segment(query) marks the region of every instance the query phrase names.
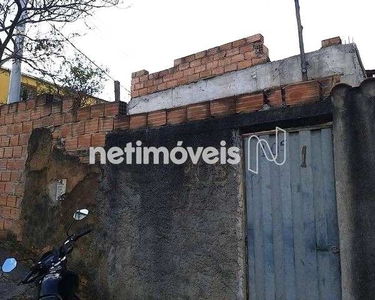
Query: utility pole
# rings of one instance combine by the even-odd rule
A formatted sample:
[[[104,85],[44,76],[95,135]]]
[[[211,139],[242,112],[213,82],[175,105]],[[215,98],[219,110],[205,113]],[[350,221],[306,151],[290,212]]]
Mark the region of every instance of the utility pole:
[[[303,31],[303,27],[301,21],[300,9],[299,0],[295,0],[296,13],[297,19],[298,31],[299,37],[299,41],[301,57],[301,62],[302,80],[307,82],[308,78],[308,73],[307,71],[308,67],[308,63],[306,59],[305,49],[304,48]]]
[[[21,59],[23,52],[24,37],[26,26],[22,21],[27,17],[27,14],[24,10],[20,18],[21,23],[16,29],[16,34],[14,48],[14,57],[10,77],[9,90],[7,102],[8,104],[11,103],[19,102],[21,97]],[[26,6],[28,0],[20,0],[21,8],[23,11]]]

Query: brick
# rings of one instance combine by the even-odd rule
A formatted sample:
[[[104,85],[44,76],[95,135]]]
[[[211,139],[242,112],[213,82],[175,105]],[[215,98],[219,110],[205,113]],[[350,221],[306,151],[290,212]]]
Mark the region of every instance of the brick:
[[[179,66],[179,70],[182,71],[188,69],[190,67],[190,63],[186,62],[188,63],[184,63],[180,65]]]
[[[18,102],[17,111],[25,111],[26,109],[26,102],[24,101],[20,101],[22,102]]]
[[[222,45],[219,47],[221,51],[225,50],[229,50],[231,49],[233,45],[232,46],[232,42]]]
[[[40,128],[42,127],[42,119],[36,119],[38,120],[33,120],[32,123],[33,129]]]
[[[15,190],[15,184],[12,182],[7,182],[5,186],[5,188],[4,192],[8,194],[14,194]]]
[[[157,91],[165,90],[167,87],[167,83],[163,83],[159,85],[158,85],[157,89],[159,90]]]
[[[84,107],[86,108],[81,108],[77,110],[77,121],[84,121],[89,119],[91,115],[91,111],[90,107]]]
[[[105,146],[106,134],[107,133],[93,133],[91,139],[91,146],[94,147],[103,147]]]
[[[7,197],[6,206],[14,208],[17,208],[17,198],[14,196],[9,196]]]
[[[7,114],[9,115],[5,115],[5,124],[12,124],[14,121],[14,114]]]
[[[11,172],[9,171],[5,171],[1,172],[1,180],[2,182],[6,182],[11,180]]]
[[[113,121],[113,118],[110,124],[111,125],[113,129],[118,130],[125,130],[129,129],[130,124],[130,120],[129,116],[119,116],[114,119]]]
[[[53,116],[51,115],[49,116],[45,116],[47,117],[42,118],[42,126],[44,127],[48,127],[53,126]]]
[[[258,43],[256,42],[262,43],[264,42],[264,38],[263,35],[259,34],[255,34],[257,35],[253,35],[246,38],[248,44],[249,43]]]
[[[173,79],[173,74],[168,74],[170,73],[166,74],[163,76],[163,82],[167,82]]]
[[[11,174],[11,181],[20,181],[22,177],[22,175],[23,173],[19,171],[12,171]]]
[[[149,73],[148,71],[143,69],[144,70],[142,70],[135,72],[132,73],[132,78],[134,78],[149,74]]]
[[[194,68],[194,72],[197,73],[198,73],[202,72],[206,70],[206,66],[205,65],[201,65],[199,66]]]
[[[95,105],[91,107],[91,118],[98,118],[104,116],[104,112],[105,108],[104,104],[98,104],[100,105]]]
[[[77,114],[70,112],[66,113],[63,114],[64,122],[65,123],[71,123],[76,121],[77,119]]]
[[[41,117],[49,116],[52,112],[52,105],[48,104],[46,104],[40,107]]]
[[[9,104],[8,107],[8,113],[13,113],[17,112],[17,103],[11,103],[13,104]]]
[[[342,41],[340,37],[338,36],[336,37],[324,40],[322,40],[322,48],[328,47],[334,45],[341,45],[342,43]]]
[[[180,107],[172,109],[171,109],[167,111],[167,123],[170,124],[176,124],[183,123],[187,121],[187,111],[186,107]]]
[[[277,107],[282,106],[283,102],[282,95],[282,91],[280,87],[276,87],[278,88],[271,89],[266,91],[266,101],[269,105],[273,107]]]
[[[3,158],[4,158],[4,147],[1,147],[0,150],[0,159]]]
[[[199,73],[200,78],[206,78],[211,76],[212,75],[212,71],[210,70],[205,70],[207,71],[200,72],[200,75]]]
[[[74,104],[74,100],[72,99],[64,99],[62,102],[62,110],[63,112],[67,112],[73,109]]]
[[[132,115],[130,117],[130,126],[129,124],[130,129],[135,129],[145,127],[147,126],[147,114],[145,113],[146,114],[142,114]]]
[[[240,53],[240,49],[238,48],[235,48],[231,49],[227,51],[226,52],[226,57],[229,57],[237,55]]]
[[[59,103],[53,103],[52,106],[52,114],[58,114],[62,112],[62,104],[61,102]]]
[[[11,147],[6,147],[5,146],[4,151],[3,157],[6,158],[12,158],[13,154],[13,148]]]
[[[85,133],[91,133],[98,132],[99,126],[99,119],[97,118],[91,120],[85,121],[85,129],[84,127]]]
[[[23,159],[13,159],[8,161],[7,168],[9,170],[14,170],[23,171],[25,168],[25,160]]]
[[[30,115],[31,113],[30,118],[32,120],[36,120],[41,118],[41,109],[39,108],[37,108],[30,111]]]
[[[167,83],[167,89],[172,88],[177,86],[178,81],[176,80],[172,80],[168,82]]]
[[[5,147],[9,146],[10,144],[10,138],[6,136],[2,136],[4,137],[1,137],[1,141],[0,146]]]
[[[91,134],[85,134],[78,137],[78,148],[87,148],[91,146]]]
[[[35,99],[31,99],[31,100],[26,101],[26,109],[29,110],[34,109],[36,106],[36,101]]]
[[[253,60],[243,60],[245,61],[238,62],[238,70],[240,70],[253,66],[252,61]]]
[[[0,182],[0,193],[4,193],[5,191],[6,186],[6,182]]]
[[[105,115],[106,117],[110,117],[117,116],[119,113],[119,103],[107,103],[109,104],[105,104]]]
[[[6,135],[7,133],[7,126],[3,125],[4,126],[0,126],[0,137],[2,135]]]
[[[4,115],[8,114],[9,110],[9,109],[8,105],[3,105],[1,106],[0,107],[0,114],[3,115]]]
[[[147,89],[147,94],[151,94],[157,92],[158,89],[157,86],[153,86],[148,88]]]
[[[32,121],[28,121],[30,122],[24,122],[21,124],[17,124],[19,127],[18,126],[17,131],[15,127],[14,133],[16,134],[25,133],[31,133],[32,129],[33,129],[33,125]],[[22,128],[21,129],[21,130],[18,129]],[[16,127],[16,123],[15,125]]]
[[[22,134],[20,135],[19,136],[19,145],[22,146],[27,145],[29,140],[30,134]]]
[[[236,54],[238,55],[233,55],[235,56],[231,57],[231,62],[232,64],[235,63],[239,62],[244,60],[244,55],[242,54]]]
[[[71,135],[72,133],[72,125],[70,124],[64,124],[61,126],[61,130],[60,133],[61,137],[66,138],[66,137]]]
[[[217,68],[218,66],[218,61],[213,61],[208,63],[207,64],[206,66],[207,70],[212,70]]]
[[[22,156],[23,151],[22,146],[17,146],[13,147],[13,157],[17,158],[21,158]]]
[[[31,132],[33,127],[33,123],[30,121],[28,122],[24,122],[20,124],[14,124],[13,134],[18,134],[26,132]]]
[[[265,56],[264,57],[254,58],[252,59],[252,63],[254,66],[257,65],[267,63],[269,60],[269,58]]]
[[[197,67],[201,65],[201,59],[196,59],[198,60],[195,60],[191,62],[190,63],[190,67],[193,68]]]
[[[199,59],[205,57],[207,55],[207,51],[205,50],[206,51],[202,51],[195,54],[195,59]]]
[[[321,91],[320,86],[318,82],[314,80],[310,81],[304,82],[289,85],[284,88],[286,105],[291,105],[302,104],[307,102],[311,102],[320,100],[321,96]]]
[[[235,103],[235,99],[233,98],[226,98],[224,99],[216,100],[211,102],[210,105],[210,110],[211,116],[220,116],[224,115],[233,114],[236,112]]]
[[[165,125],[167,121],[166,118],[166,111],[164,110],[160,110],[162,111],[158,111],[150,112],[148,115],[148,126],[161,126]]]
[[[202,120],[210,117],[210,107],[209,102],[205,102],[205,103],[192,104],[192,105],[187,106],[187,117],[189,121],[191,121]]]
[[[85,132],[85,123],[87,122],[82,121],[80,122],[79,122],[72,124],[71,128],[71,132],[72,136],[74,136],[83,135]]]
[[[63,115],[61,114],[57,114],[53,115],[53,125],[56,126],[60,126],[62,125],[64,120],[63,119]]]
[[[14,115],[14,121],[15,123],[19,123],[27,121],[30,121],[31,119],[31,111],[22,111],[24,112],[19,112]]]
[[[248,95],[239,97],[236,102],[236,113],[244,113],[256,111],[261,109],[264,103],[264,94],[262,93],[258,93],[256,94]]]
[[[254,50],[250,51],[249,51],[245,53],[244,54],[244,58],[247,60],[251,60],[257,58],[258,56],[255,52]]]
[[[112,131],[114,128],[114,119],[112,118],[102,118],[100,119],[99,120],[99,131]]]
[[[195,82],[199,80],[200,78],[200,74],[194,74],[188,77],[188,82]]]
[[[0,159],[0,170],[5,170],[7,168],[7,164],[8,160],[6,159]]]
[[[233,63],[233,64],[227,66],[226,65],[224,69],[226,73],[227,72],[235,71],[239,68],[238,67],[237,63]]]
[[[214,60],[219,60],[223,59],[226,55],[226,52],[224,51],[223,51],[216,53],[214,56]]]
[[[65,142],[65,146],[66,150],[70,151],[71,150],[76,150],[78,146],[78,138],[76,137],[69,137],[71,138],[66,138]]]

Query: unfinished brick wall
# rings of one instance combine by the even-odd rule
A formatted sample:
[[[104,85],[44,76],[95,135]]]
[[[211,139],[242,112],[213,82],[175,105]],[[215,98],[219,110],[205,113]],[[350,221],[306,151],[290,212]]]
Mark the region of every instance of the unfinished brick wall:
[[[243,69],[270,61],[268,48],[264,44],[264,38],[260,33],[252,36],[222,45],[181,58],[175,60],[172,68],[151,74],[146,70],[139,71],[132,74],[131,93],[132,98],[142,96],[182,85],[191,83],[230,72]]]
[[[271,109],[277,107],[299,105],[309,102],[318,101],[328,96],[332,87],[341,80],[339,75],[280,87],[274,87],[247,95],[243,95],[188,105],[165,110],[160,110],[147,113],[128,115],[120,114],[125,111],[123,103],[106,103],[78,109],[74,108],[74,101],[69,99],[58,102],[47,103],[44,98],[0,106],[0,238],[5,236],[10,231],[21,237],[19,221],[21,204],[24,192],[25,174],[24,176],[25,165],[28,155],[28,143],[32,130],[39,128],[49,128],[55,140],[70,154],[78,156],[83,163],[88,163],[88,149],[92,146],[104,146],[107,133],[117,130],[135,130],[146,127],[155,127],[173,125],[188,122],[200,121],[204,119],[221,117],[231,114],[250,113],[264,109]],[[132,83],[132,96],[135,97],[210,77],[268,61],[268,50],[263,44],[263,36],[256,35],[176,60],[173,68],[152,74],[144,71],[134,73]]]

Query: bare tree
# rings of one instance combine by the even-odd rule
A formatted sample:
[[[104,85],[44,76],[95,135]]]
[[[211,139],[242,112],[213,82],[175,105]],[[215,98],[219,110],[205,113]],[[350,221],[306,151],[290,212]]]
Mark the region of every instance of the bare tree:
[[[99,8],[118,6],[120,0],[1,0],[0,5],[0,66],[6,62],[15,58],[23,61],[27,61],[37,68],[37,62],[40,57],[51,51],[58,53],[62,43],[61,38],[57,38],[52,28],[50,35],[40,36],[35,36],[16,30],[25,26],[33,26],[48,22],[51,24],[62,24],[71,23],[89,16],[93,14]],[[17,35],[24,35],[26,48],[36,51],[39,56],[31,58],[17,51]]]

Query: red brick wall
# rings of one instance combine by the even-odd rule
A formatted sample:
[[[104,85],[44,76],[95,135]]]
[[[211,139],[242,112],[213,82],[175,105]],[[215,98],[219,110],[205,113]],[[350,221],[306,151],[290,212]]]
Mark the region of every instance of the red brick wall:
[[[5,234],[7,230],[18,234],[20,230],[18,222],[20,211],[20,206],[24,191],[24,174],[28,142],[30,136],[33,129],[43,127],[50,128],[55,139],[63,139],[66,151],[86,150],[91,146],[103,146],[105,142],[105,135],[114,129],[114,124],[119,112],[119,103],[101,104],[86,108],[73,109],[73,100],[66,100],[58,103],[48,104],[42,99],[0,106],[0,236]],[[82,161],[87,161],[87,157],[81,157]]]
[[[229,72],[239,70],[270,61],[269,60],[269,52],[266,46],[264,46],[264,37],[260,34],[255,35],[216,47],[175,60],[173,68],[150,74],[145,70],[139,71],[132,74],[131,94],[132,98],[145,95],[164,90],[216,76]]]

